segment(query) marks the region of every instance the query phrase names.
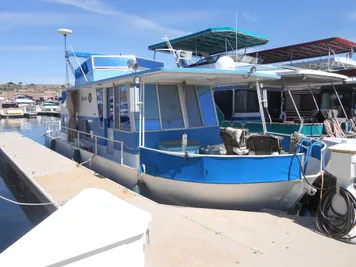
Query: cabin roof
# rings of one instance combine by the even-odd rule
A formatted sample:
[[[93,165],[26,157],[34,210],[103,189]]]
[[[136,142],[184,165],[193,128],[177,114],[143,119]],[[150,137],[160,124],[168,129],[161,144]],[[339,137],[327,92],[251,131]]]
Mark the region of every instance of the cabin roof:
[[[67,56],[72,57],[87,58],[92,57],[90,56],[103,55],[101,54],[94,53],[82,52],[71,52],[70,54],[69,52]]]
[[[152,69],[109,78],[90,83],[88,83],[75,87],[70,88],[67,90],[75,90],[83,87],[87,87],[93,85],[103,87],[112,87],[114,82],[116,85],[124,83],[133,83],[133,78],[137,76],[144,79],[144,83],[182,83],[184,80],[188,84],[196,84],[216,86],[218,85],[237,84],[246,84],[251,82],[269,80],[280,79],[280,76],[273,74],[257,72],[249,74],[250,68],[241,68],[237,70],[220,70],[196,68],[155,68],[157,69]]]
[[[237,50],[244,48],[267,44],[269,40],[267,37],[256,35],[252,33],[239,30],[229,27],[220,27],[218,28],[211,28],[174,39],[170,41],[174,49],[192,51],[194,56],[200,56],[204,54],[214,55],[215,54]],[[168,49],[167,43],[162,41],[161,43],[155,44],[148,47],[149,50]],[[165,53],[170,51],[161,51]]]
[[[329,51],[333,56],[333,51],[335,54],[348,53],[346,52],[356,51],[356,43],[348,40],[343,39],[339,37],[333,37],[331,38],[323,39],[310,42],[301,43],[287,46],[281,47],[250,53],[247,54],[250,56],[255,57],[257,56],[262,59],[264,64],[268,64],[273,63],[282,62],[312,58],[329,55]]]

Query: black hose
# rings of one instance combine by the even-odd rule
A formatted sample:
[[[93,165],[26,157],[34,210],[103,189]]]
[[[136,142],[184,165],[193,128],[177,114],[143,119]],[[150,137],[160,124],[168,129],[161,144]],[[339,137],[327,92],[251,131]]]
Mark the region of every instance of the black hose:
[[[303,178],[309,186],[315,189],[315,190],[324,191],[326,190],[324,188],[320,188],[313,185],[307,180],[303,171],[303,169],[302,164],[300,159],[296,153],[292,154],[296,157],[300,165],[301,173]]]
[[[316,215],[316,220],[317,226],[322,233],[329,237],[336,239],[340,241],[351,243],[351,240],[355,238],[356,234],[352,236],[347,236],[356,226],[356,198],[347,190],[340,188],[340,195],[344,200],[346,204],[347,210],[345,214],[340,214],[333,209],[332,205],[332,201],[335,195],[337,194],[335,188],[331,188],[326,191],[325,192],[319,204]]]
[[[323,196],[319,203],[316,215],[316,223],[318,228],[321,232],[327,236],[335,239],[341,241],[349,243],[356,244],[351,242],[352,239],[356,238],[356,233],[351,236],[347,236],[356,226],[356,198],[349,191],[345,189],[340,187],[340,195],[345,201],[347,210],[345,214],[340,214],[333,209],[332,205],[332,201],[336,194],[336,186],[331,187],[327,190],[324,188],[320,188],[316,187],[309,183],[305,176],[303,170],[301,172],[303,177],[307,184],[311,187],[315,189],[320,191],[324,191]],[[299,162],[301,170],[302,170],[302,164],[300,159],[298,155],[294,154],[297,158]]]

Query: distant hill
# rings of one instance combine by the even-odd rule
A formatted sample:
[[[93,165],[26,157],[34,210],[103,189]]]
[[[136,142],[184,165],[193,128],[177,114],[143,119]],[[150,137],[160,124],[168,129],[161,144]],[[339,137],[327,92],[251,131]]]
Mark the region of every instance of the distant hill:
[[[5,84],[0,84],[0,95],[10,98],[16,95],[17,94],[21,94],[21,93],[30,95],[36,98],[40,97],[41,96],[50,96],[61,95],[62,90],[64,89],[64,85],[44,84],[26,84],[9,82]]]

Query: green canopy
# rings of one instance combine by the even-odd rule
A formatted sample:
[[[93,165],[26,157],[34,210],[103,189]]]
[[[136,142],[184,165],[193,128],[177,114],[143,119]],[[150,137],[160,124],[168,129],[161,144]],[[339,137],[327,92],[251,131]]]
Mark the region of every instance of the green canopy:
[[[268,39],[265,37],[256,35],[229,27],[222,27],[218,28],[211,28],[195,33],[191,34],[171,40],[170,41],[174,49],[192,51],[194,56],[202,56],[219,54],[220,53],[232,51],[250,47],[262,45],[268,43]],[[149,46],[149,50],[169,49],[166,42],[162,42],[160,43]],[[166,53],[170,51],[162,51]]]

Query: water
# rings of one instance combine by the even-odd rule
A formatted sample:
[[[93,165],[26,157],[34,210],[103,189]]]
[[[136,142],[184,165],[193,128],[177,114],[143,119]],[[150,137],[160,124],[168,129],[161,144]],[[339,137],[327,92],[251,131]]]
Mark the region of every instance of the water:
[[[48,216],[48,212],[43,207],[33,206],[21,206],[7,202],[7,201],[0,199],[0,253],[20,238],[29,231],[36,225]],[[0,131],[15,131],[20,133],[25,136],[42,144],[44,144],[45,121],[58,121],[60,118],[48,117],[40,117],[29,119],[24,118],[18,119],[0,119]],[[9,180],[4,177],[3,178],[0,173],[0,195],[19,202],[25,202],[25,201],[18,192],[15,186],[11,184]]]

